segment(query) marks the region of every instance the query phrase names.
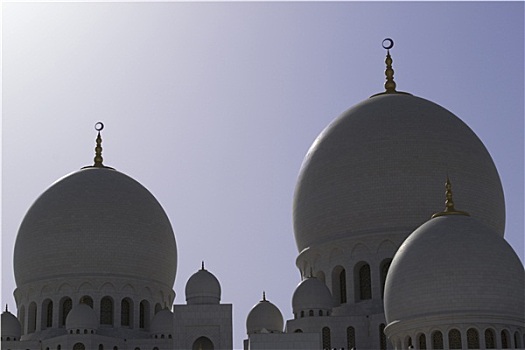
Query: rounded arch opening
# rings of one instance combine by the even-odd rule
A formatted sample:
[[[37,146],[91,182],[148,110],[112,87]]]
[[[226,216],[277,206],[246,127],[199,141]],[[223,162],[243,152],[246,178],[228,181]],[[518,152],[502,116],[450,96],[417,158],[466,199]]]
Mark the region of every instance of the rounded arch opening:
[[[192,350],[213,350],[214,348],[214,344],[208,337],[202,336],[195,340],[192,346]]]

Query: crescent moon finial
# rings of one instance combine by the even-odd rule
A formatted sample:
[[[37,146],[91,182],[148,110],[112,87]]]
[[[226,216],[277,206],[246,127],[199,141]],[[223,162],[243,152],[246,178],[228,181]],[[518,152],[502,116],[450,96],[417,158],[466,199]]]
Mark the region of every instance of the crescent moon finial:
[[[394,41],[390,38],[385,38],[382,42],[382,46],[383,48],[388,50],[394,47]]]
[[[101,122],[97,122],[95,125],[95,130],[98,131],[102,131],[104,128],[104,124]]]

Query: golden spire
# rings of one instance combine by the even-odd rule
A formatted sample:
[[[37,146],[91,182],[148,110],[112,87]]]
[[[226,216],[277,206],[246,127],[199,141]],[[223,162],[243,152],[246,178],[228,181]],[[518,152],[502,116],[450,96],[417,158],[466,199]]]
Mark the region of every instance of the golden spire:
[[[447,178],[445,186],[446,189],[445,194],[446,198],[444,211],[433,214],[431,218],[448,215],[460,215],[471,216],[467,212],[455,210],[454,206],[452,188],[451,182],[450,181],[448,176],[447,174]]]
[[[385,73],[386,81],[384,85],[385,89],[385,92],[379,93],[372,96],[372,97],[380,95],[389,94],[406,94],[410,95],[409,93],[397,91],[396,88],[396,84],[394,80],[394,71],[392,67],[392,63],[393,61],[389,50],[394,46],[394,42],[391,38],[387,38],[382,41],[382,47],[387,50],[387,53],[385,61],[386,67]]]
[[[390,55],[389,51],[394,45],[393,40],[389,38],[385,38],[382,43],[383,48],[387,50],[387,55],[385,60],[386,66],[385,74],[386,76],[386,81],[384,85],[386,93],[395,93],[396,84],[394,81],[394,71],[392,67],[392,63],[393,61]]]
[[[95,130],[98,132],[96,140],[94,163],[92,166],[86,166],[81,169],[96,167],[94,168],[100,168],[113,169],[113,168],[103,165],[102,150],[102,142],[101,133],[100,133],[104,128],[104,124],[101,122],[97,122],[95,125]]]
[[[102,153],[102,141],[101,137],[100,132],[104,128],[104,124],[101,122],[97,122],[95,125],[95,129],[96,131],[97,129],[98,133],[96,140],[95,154],[94,163],[94,167],[104,167],[102,163],[103,162]]]

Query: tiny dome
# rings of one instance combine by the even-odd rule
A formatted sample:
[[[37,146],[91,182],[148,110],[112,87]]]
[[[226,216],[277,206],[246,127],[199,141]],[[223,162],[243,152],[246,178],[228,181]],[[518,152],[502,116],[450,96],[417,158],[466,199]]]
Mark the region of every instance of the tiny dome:
[[[326,285],[320,280],[314,277],[309,277],[300,282],[296,288],[293,295],[292,300],[293,313],[297,315],[300,311],[315,310],[320,310],[327,311],[332,309],[333,301],[330,291]]]
[[[221,287],[217,278],[210,272],[204,269],[204,262],[202,268],[190,277],[186,285],[185,290],[187,304],[219,304],[221,297]]]
[[[523,267],[517,255],[510,246],[495,230],[468,216],[458,215],[446,215],[433,218],[414,231],[401,246],[393,259],[386,279],[384,297],[385,316],[389,325],[394,323],[398,324],[397,329],[408,322],[414,324],[423,319],[429,324],[429,317],[438,317],[435,322],[450,322],[453,318],[457,323],[458,310],[473,317],[493,317],[497,314],[500,319],[517,320],[523,325],[525,308],[525,276]]]
[[[96,330],[99,324],[98,322],[98,318],[94,310],[88,305],[83,303],[80,303],[75,306],[72,309],[68,314],[66,318],[66,330],[86,329],[91,330]]]
[[[8,311],[6,305],[6,309],[1,315],[1,336],[5,341],[8,337],[12,340],[19,339],[21,335],[21,325],[18,319],[12,314]]]
[[[151,334],[169,334],[173,332],[173,314],[168,308],[164,308],[155,314],[151,323],[150,330]]]
[[[263,292],[263,299],[252,308],[247,317],[246,324],[247,334],[262,333],[282,333],[284,326],[284,320],[281,312],[275,305],[267,300]]]

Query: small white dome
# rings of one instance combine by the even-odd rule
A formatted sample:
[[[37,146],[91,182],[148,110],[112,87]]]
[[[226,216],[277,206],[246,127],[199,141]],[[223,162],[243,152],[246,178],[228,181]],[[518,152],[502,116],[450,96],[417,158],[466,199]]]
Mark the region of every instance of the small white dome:
[[[274,304],[266,300],[264,293],[263,295],[263,299],[252,308],[247,317],[246,326],[247,330],[247,334],[262,333],[282,333],[284,326],[284,320],[281,312]]]
[[[186,285],[185,290],[187,304],[219,304],[221,299],[221,287],[217,278],[210,272],[204,269],[204,264],[201,270],[198,271],[190,277]]]
[[[4,341],[9,337],[12,340],[19,340],[21,333],[21,325],[18,319],[6,309],[1,315],[1,336]]]
[[[151,334],[169,334],[173,332],[173,321],[174,317],[172,312],[167,308],[165,308],[156,313],[151,323],[150,330]]]
[[[333,300],[329,289],[322,281],[314,277],[309,277],[299,283],[294,292],[292,299],[292,305],[294,314],[297,314],[302,311],[317,310],[323,310],[327,311],[332,309],[333,305]]]
[[[517,255],[506,241],[493,229],[468,216],[458,215],[447,215],[431,219],[413,232],[401,246],[392,261],[385,284],[384,300],[385,316],[388,324],[405,322],[431,316],[440,316],[440,322],[449,322],[463,315],[497,317],[504,320],[520,320],[523,325],[525,309],[525,276],[523,267]]]
[[[83,303],[78,303],[80,304],[75,305],[72,309],[68,314],[66,318],[66,330],[74,330],[79,329],[83,330],[85,329],[89,330],[93,330],[97,329],[99,325],[97,316],[94,310],[88,305]]]

